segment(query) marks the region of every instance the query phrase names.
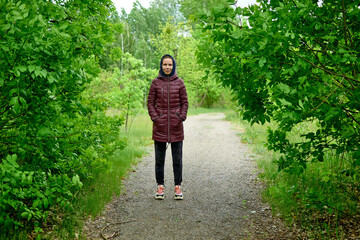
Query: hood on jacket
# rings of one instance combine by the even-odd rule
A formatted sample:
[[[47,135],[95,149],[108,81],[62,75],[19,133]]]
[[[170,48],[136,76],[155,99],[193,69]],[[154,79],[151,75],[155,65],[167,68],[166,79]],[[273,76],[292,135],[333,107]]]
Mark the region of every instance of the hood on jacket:
[[[170,76],[170,77],[174,75],[176,71],[176,64],[175,59],[169,54],[164,55],[161,59],[160,64],[160,70],[159,72],[161,76],[165,77]],[[162,65],[163,59],[166,57],[170,57],[173,61],[173,68],[171,73],[169,74],[171,75],[166,75],[163,70]]]

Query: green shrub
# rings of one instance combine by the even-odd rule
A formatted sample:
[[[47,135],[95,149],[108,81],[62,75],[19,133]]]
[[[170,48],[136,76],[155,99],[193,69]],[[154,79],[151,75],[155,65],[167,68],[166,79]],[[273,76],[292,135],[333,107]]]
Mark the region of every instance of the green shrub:
[[[279,171],[277,163],[281,157],[281,153],[270,151],[266,148],[267,136],[267,128],[277,129],[277,124],[269,123],[262,125],[257,124],[251,125],[246,122],[237,120],[244,130],[240,135],[242,141],[251,144],[252,149],[258,155],[257,162],[260,169],[260,177],[266,183],[267,187],[263,193],[264,199],[270,203],[275,214],[277,213],[290,225],[296,224],[302,228],[310,239],[327,239],[337,238],[341,239],[341,236],[351,236],[359,230],[358,224],[360,213],[359,205],[360,199],[360,181],[356,174],[356,171],[350,171],[353,167],[353,162],[351,156],[343,155],[339,155],[334,151],[328,151],[324,154],[324,158],[323,162],[318,162],[308,163],[305,169],[301,168],[295,175],[296,168],[291,171]],[[297,125],[287,137],[292,144],[303,140],[303,135],[311,131],[316,131],[318,123],[316,121]]]
[[[39,232],[46,222],[51,221],[51,217],[65,209],[71,209],[71,204],[82,185],[83,180],[90,177],[95,168],[106,166],[107,155],[125,146],[125,139],[119,138],[119,128],[123,123],[122,119],[115,117],[111,118],[102,114],[103,108],[97,112],[95,107],[80,100],[86,85],[100,72],[96,58],[103,52],[103,45],[112,41],[112,29],[108,19],[114,9],[111,0],[91,1],[91,11],[87,1],[44,1],[27,0],[21,1],[9,0],[0,2],[1,41],[0,54],[0,182],[0,238],[10,238],[17,231]]]

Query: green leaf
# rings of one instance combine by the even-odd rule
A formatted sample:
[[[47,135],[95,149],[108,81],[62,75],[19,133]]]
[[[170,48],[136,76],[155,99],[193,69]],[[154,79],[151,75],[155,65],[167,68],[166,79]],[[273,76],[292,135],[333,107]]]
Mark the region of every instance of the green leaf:
[[[24,173],[23,172],[21,179],[22,184],[24,181],[25,183],[26,178],[26,174]]]
[[[18,69],[22,72],[24,72],[28,69],[27,68],[26,66],[18,66],[17,69]]]
[[[28,65],[28,71],[31,73],[35,70],[36,66],[34,65]]]
[[[44,208],[47,209],[49,205],[49,202],[47,198],[44,198],[43,200]]]
[[[33,173],[35,172],[31,172],[27,177],[27,181],[30,183],[34,182],[33,181]]]
[[[267,38],[266,38],[262,39],[262,40],[257,42],[257,43],[260,47],[259,50],[262,50],[266,48],[267,44]],[[265,60],[266,62],[266,59]]]
[[[299,99],[299,107],[300,105],[301,109],[304,109],[304,107],[303,103],[301,99]]]
[[[47,71],[44,69],[43,68],[40,72],[40,76],[41,74],[45,79],[47,75]]]
[[[52,134],[52,131],[47,127],[41,127],[38,131],[38,133],[37,131],[38,136],[45,137],[43,136],[48,136]]]
[[[3,45],[0,47],[4,50],[2,51],[8,52],[10,50],[8,46]]]
[[[65,38],[71,38],[71,36],[69,34],[62,32],[61,31],[60,36],[61,36]]]
[[[2,28],[2,31],[5,32],[11,28],[11,24],[9,23],[5,24],[4,24]]]
[[[41,208],[42,203],[40,199],[37,199],[33,202],[32,207],[37,208]]]
[[[282,98],[278,100],[280,101],[282,105],[287,106],[292,106],[292,103],[288,102],[286,99]]]
[[[259,61],[259,67],[262,68],[266,62],[266,60],[263,56]]]
[[[36,67],[34,74],[35,72],[35,76],[38,76],[36,77],[40,76],[41,72],[41,69],[37,68]]]
[[[18,102],[19,97],[17,96],[13,97],[12,97],[9,103],[10,106],[14,106],[19,103]]]
[[[286,94],[289,94],[291,90],[289,86],[283,83],[281,83],[277,85],[277,87],[278,89]]]
[[[265,31],[266,31],[268,27],[266,23],[264,22],[262,26]]]
[[[27,218],[29,214],[29,212],[22,212],[21,215],[22,218]]]
[[[303,77],[299,77],[299,80],[300,84],[304,84],[304,83],[307,79],[307,77],[305,76],[301,76]]]
[[[232,37],[236,39],[240,39],[242,35],[242,31],[238,30],[237,31],[233,31],[231,35]]]
[[[13,88],[15,89],[11,89],[9,92],[9,96],[11,96],[15,93],[19,94],[18,93],[19,89],[18,88]]]
[[[26,106],[27,104],[26,100],[22,97],[19,98],[21,104],[23,105],[21,106]]]
[[[5,177],[5,179],[4,177],[2,181],[5,182],[10,182],[11,179],[7,177]]]
[[[52,75],[49,75],[48,78],[49,83],[53,83],[57,81]]]

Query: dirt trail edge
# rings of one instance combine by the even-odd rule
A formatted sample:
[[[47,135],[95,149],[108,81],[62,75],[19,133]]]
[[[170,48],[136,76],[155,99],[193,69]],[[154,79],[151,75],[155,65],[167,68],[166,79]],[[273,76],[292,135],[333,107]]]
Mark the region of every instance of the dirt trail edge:
[[[154,172],[154,148],[149,149],[149,155],[143,158],[136,168],[123,183],[126,190],[117,198],[108,204],[103,214],[95,219],[86,222],[83,230],[88,239],[228,239],[293,239],[292,235],[279,220],[272,218],[270,208],[261,202],[260,192],[262,185],[257,178],[257,168],[251,152],[246,144],[241,143],[240,139],[232,124],[224,120],[224,113],[214,113],[191,116],[184,122],[185,136],[183,151],[183,188],[184,200],[180,201],[173,200],[173,174],[172,169],[171,146],[167,150],[165,169],[165,200],[154,200],[154,195],[156,187]]]

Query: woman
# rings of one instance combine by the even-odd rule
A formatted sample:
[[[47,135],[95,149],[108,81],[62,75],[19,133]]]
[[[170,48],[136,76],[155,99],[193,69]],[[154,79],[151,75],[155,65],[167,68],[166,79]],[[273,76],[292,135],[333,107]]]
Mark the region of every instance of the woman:
[[[175,193],[174,198],[178,200],[184,199],[181,189],[182,175],[182,150],[184,137],[183,122],[187,118],[188,102],[186,88],[185,89],[184,81],[177,76],[176,71],[176,63],[173,57],[167,54],[162,57],[160,63],[160,68],[158,77],[152,81],[148,97],[148,110],[150,117],[153,122],[153,130],[152,139],[154,140],[155,150],[155,171],[157,184],[156,199],[164,199],[164,167],[167,143],[171,143],[175,189]]]

